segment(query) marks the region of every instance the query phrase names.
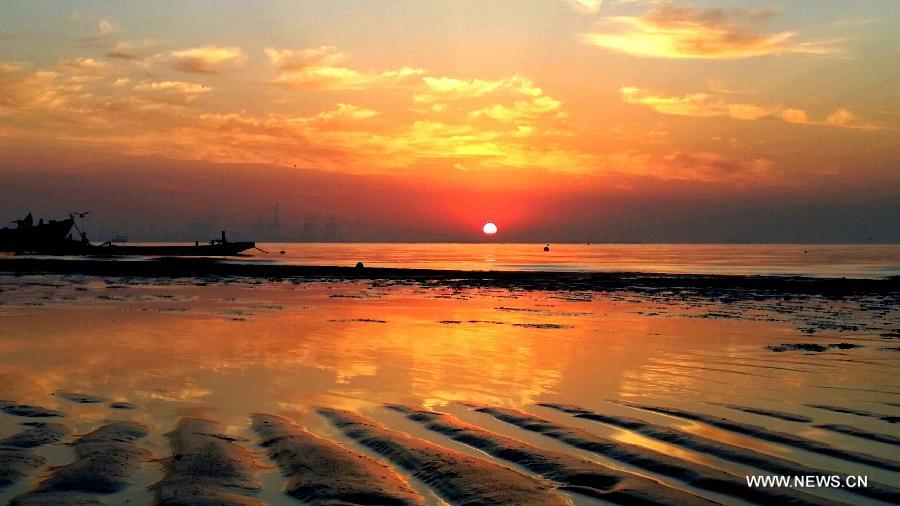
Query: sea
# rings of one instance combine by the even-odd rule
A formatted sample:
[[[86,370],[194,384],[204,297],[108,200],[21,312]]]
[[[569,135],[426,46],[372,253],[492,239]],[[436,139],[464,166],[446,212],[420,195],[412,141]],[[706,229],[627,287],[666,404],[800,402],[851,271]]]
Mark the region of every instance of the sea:
[[[371,267],[438,269],[472,271],[564,271],[587,272],[635,272],[683,274],[806,276],[810,277],[883,278],[900,275],[900,245],[713,244],[556,244],[500,243],[261,243],[257,249],[248,251],[248,255],[232,261],[245,262],[271,262],[296,265],[351,266],[359,262]]]
[[[474,271],[579,272],[615,272],[671,274],[793,276],[824,278],[879,279],[900,276],[900,244],[662,244],[564,243],[554,244],[532,243],[257,243],[257,247],[234,257],[221,258],[223,262],[324,266],[355,266],[358,261],[369,267]],[[193,245],[193,243],[161,242],[132,242],[127,245]],[[79,260],[97,257],[52,257],[29,255],[22,258],[45,258]],[[143,261],[151,258],[142,256],[116,257],[117,261]],[[12,253],[0,253],[0,258],[15,257]]]

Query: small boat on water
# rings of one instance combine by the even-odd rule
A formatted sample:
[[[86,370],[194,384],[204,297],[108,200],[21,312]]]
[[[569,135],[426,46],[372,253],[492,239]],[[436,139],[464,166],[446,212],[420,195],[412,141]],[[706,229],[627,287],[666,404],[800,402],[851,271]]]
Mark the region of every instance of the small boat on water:
[[[0,251],[9,251],[19,254],[94,256],[233,256],[256,247],[255,242],[249,241],[228,242],[225,231],[221,231],[221,238],[202,244],[197,240],[193,245],[169,245],[139,244],[125,245],[106,242],[98,245],[91,243],[75,222],[75,216],[71,213],[68,219],[45,223],[41,219],[36,226],[30,213],[24,219],[13,221],[17,226],[0,229]],[[81,239],[73,239],[70,232],[74,227]],[[81,218],[88,213],[80,213]]]
[[[255,242],[249,241],[243,241],[231,242],[227,240],[225,231],[221,231],[221,239],[212,240],[205,244],[200,244],[198,240],[192,245],[120,245],[107,242],[100,245],[90,245],[86,248],[84,253],[74,253],[101,256],[139,255],[144,256],[233,256],[255,247]]]

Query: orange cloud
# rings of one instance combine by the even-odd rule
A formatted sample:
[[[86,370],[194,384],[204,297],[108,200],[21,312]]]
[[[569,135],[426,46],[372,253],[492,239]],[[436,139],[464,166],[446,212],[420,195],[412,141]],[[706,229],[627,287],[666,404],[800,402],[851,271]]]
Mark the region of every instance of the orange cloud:
[[[544,94],[530,79],[516,76],[500,80],[441,78],[435,77],[411,90],[411,94],[434,93],[462,107],[432,109],[430,119],[410,121],[395,117],[381,118],[378,111],[346,103],[306,116],[209,111],[211,102],[201,103],[198,99],[211,89],[201,84],[173,80],[145,81],[128,87],[127,78],[87,83],[92,89],[71,90],[63,75],[52,72],[25,74],[19,64],[5,64],[0,79],[0,92],[15,90],[13,94],[3,93],[3,106],[15,101],[15,113],[29,116],[30,130],[18,134],[85,144],[112,146],[124,153],[225,163],[263,163],[356,173],[382,173],[386,171],[410,171],[438,174],[461,170],[565,171],[584,174],[615,170],[599,156],[563,142],[565,130],[555,123],[563,114],[561,101]],[[54,128],[52,120],[62,120],[71,126],[65,129]]]
[[[795,109],[785,109],[780,112],[781,119],[790,123],[807,124],[813,123],[812,122],[807,112],[803,110]]]
[[[144,39],[136,42],[124,41],[117,42],[105,55],[107,58],[111,58],[125,60],[140,60],[147,56],[148,51],[155,45],[155,41],[151,39]]]
[[[759,28],[773,15],[772,11],[735,9],[729,10],[678,7],[669,2],[661,2],[640,17],[622,16],[609,18],[603,30],[581,35],[584,43],[636,56],[687,59],[739,59],[773,54],[790,53],[821,55],[836,53],[836,49],[831,44],[795,41],[796,33],[789,31],[774,33],[765,33]]]
[[[414,95],[415,102],[429,102],[437,100],[446,100],[455,99],[474,98],[483,96],[496,90],[504,85],[504,81],[493,81],[478,79],[460,79],[445,77],[429,77],[422,78],[427,91]]]
[[[210,91],[210,88],[200,84],[177,81],[163,81],[161,82],[150,82],[137,84],[133,89],[140,96],[148,100],[156,101],[176,105],[186,105],[192,103],[202,94]]]
[[[776,106],[761,106],[753,104],[728,102],[723,97],[702,93],[697,93],[680,96],[659,96],[638,87],[622,87],[619,91],[626,103],[645,106],[657,112],[664,114],[703,118],[708,117],[726,117],[738,120],[778,119],[797,124],[834,126],[847,128],[880,129],[885,126],[863,120],[849,110],[842,108],[826,118],[825,121],[814,121],[805,110]]]
[[[479,171],[501,175],[564,171],[580,174],[625,174],[667,179],[714,181],[779,181],[774,159],[742,153],[739,161],[702,150],[676,150],[666,154],[642,152],[636,144],[629,152],[609,153],[603,149],[604,141],[583,134],[568,118],[562,101],[550,95],[529,78],[516,75],[498,79],[422,75],[423,70],[368,72],[341,66],[345,55],[329,46],[308,50],[270,50],[265,53],[280,76],[305,77],[301,85],[321,89],[378,89],[389,85],[404,89],[412,106],[423,108],[411,117],[409,110],[394,106],[380,110],[354,105],[345,99],[328,108],[301,113],[252,113],[206,97],[231,90],[228,80],[216,81],[221,89],[212,90],[205,85],[168,78],[151,79],[132,66],[107,61],[108,70],[134,69],[134,74],[105,74],[101,80],[81,81],[82,72],[69,70],[94,67],[85,59],[74,59],[53,69],[29,72],[22,63],[0,63],[0,124],[2,135],[86,145],[111,146],[122,153],[223,163],[260,163],[352,173],[417,173],[440,176],[459,171]],[[623,100],[667,114],[704,117],[729,117],[743,120],[775,118],[798,123],[812,123],[806,111],[733,102],[712,94],[660,95],[637,88],[622,88]],[[840,111],[821,123],[854,128],[867,128],[867,123],[848,111]]]
[[[657,176],[664,173],[666,178],[702,181],[753,181],[757,182],[779,180],[783,176],[778,172],[776,162],[770,158],[760,157],[743,160],[730,159],[716,153],[706,152],[691,152],[675,151],[650,164]]]
[[[113,146],[125,154],[225,163],[258,163],[321,169],[347,173],[415,172],[420,174],[446,175],[448,171],[548,171],[580,174],[637,175],[661,179],[756,182],[778,180],[773,161],[761,157],[739,162],[712,153],[679,151],[663,156],[632,151],[608,154],[588,152],[561,142],[551,125],[516,114],[520,121],[506,123],[499,114],[494,123],[482,124],[471,121],[471,112],[458,118],[420,120],[407,123],[400,121],[373,121],[380,112],[346,103],[305,117],[273,114],[255,115],[244,112],[205,112],[202,107],[184,108],[209,89],[197,84],[177,81],[139,82],[127,95],[58,94],[64,101],[55,104],[30,97],[28,114],[40,125],[41,114],[51,114],[79,127],[73,129],[37,128],[30,131],[4,131],[3,135],[26,135],[31,138],[53,138],[85,145]],[[541,95],[532,100],[518,100],[531,105],[544,103],[547,114],[554,118],[559,106],[552,98]],[[49,80],[47,89],[54,90],[55,76],[44,76]],[[124,92],[123,87],[111,87],[104,90]],[[13,65],[8,70],[19,73]]]
[[[446,107],[430,107],[436,118],[412,122],[396,116],[375,121],[379,111],[341,102],[334,108],[306,116],[296,116],[209,111],[212,102],[201,104],[198,99],[211,91],[202,84],[174,80],[140,81],[130,86],[129,77],[116,76],[102,82],[83,83],[92,87],[74,89],[64,74],[49,72],[25,74],[20,64],[5,64],[0,79],[4,110],[30,115],[31,137],[45,136],[75,142],[112,144],[127,153],[230,163],[250,162],[309,167],[348,172],[377,172],[387,170],[453,170],[454,165],[469,170],[488,168],[541,169],[589,171],[591,156],[547,138],[556,135],[552,126],[538,122],[545,117],[556,118],[561,112],[562,102],[548,96],[528,78],[514,77],[494,81],[479,79],[429,78],[409,93],[436,93],[447,99],[467,97],[491,99],[487,106],[480,100],[449,112]],[[419,72],[389,71],[371,75],[347,69],[350,73],[336,74],[344,80],[328,86],[379,87]],[[286,67],[297,68],[299,58],[306,62],[309,54],[273,53],[269,56]],[[294,72],[312,72],[320,77],[325,67],[314,65],[322,60]],[[69,122],[71,128],[56,130],[49,119]],[[335,51],[324,51],[317,54],[327,58]],[[476,126],[475,118],[492,120]]]
[[[733,103],[728,103],[722,98],[703,93],[697,93],[681,96],[656,96],[643,89],[635,87],[623,87],[619,90],[626,103],[646,106],[658,112],[665,114],[698,117],[707,117],[726,116],[734,119],[745,120],[759,119],[770,116],[775,111],[771,108],[765,108],[751,104]]]
[[[348,55],[339,51],[334,46],[321,46],[316,48],[298,49],[278,49],[269,47],[264,50],[271,64],[281,70],[274,83],[282,87],[292,89],[341,90],[359,90],[397,87],[407,85],[411,79],[424,73],[422,69],[406,67],[378,72],[361,71],[338,65],[348,59]]]
[[[360,72],[349,68],[339,67],[317,66],[315,67],[308,67],[301,70],[281,73],[274,82],[278,85],[283,87],[297,89],[340,90],[362,90],[401,86],[410,79],[423,73],[424,70],[408,67],[376,73]]]
[[[413,100],[417,103],[432,104],[429,108],[413,110],[423,113],[445,113],[448,109],[447,101],[467,101],[462,110],[469,109],[461,120],[488,119],[503,123],[516,123],[516,136],[521,137],[548,132],[547,128],[539,128],[533,123],[544,117],[565,118],[561,101],[547,95],[529,79],[517,76],[497,80],[469,79],[427,76],[422,79],[423,86],[414,93]]]
[[[281,71],[274,83],[285,88],[296,89],[341,90],[360,90],[403,86],[412,78],[425,73],[422,69],[407,67],[379,72],[366,72],[336,65],[349,58],[330,45],[316,48],[304,49],[282,49],[268,48],[264,50],[271,63]]]
[[[105,70],[109,66],[104,62],[84,57],[81,57],[72,59],[60,61],[59,66],[71,71],[88,74],[96,74]]]
[[[566,4],[567,3],[574,8],[579,11],[592,14],[598,12],[602,4],[602,0],[566,0]]]
[[[416,92],[413,97],[415,102],[429,102],[478,98],[497,91],[511,91],[531,97],[536,97],[541,95],[544,91],[534,85],[532,81],[518,76],[500,80],[466,79],[427,76],[422,79],[424,86],[422,90]]]
[[[868,129],[881,129],[885,126],[864,120],[854,113],[844,108],[840,108],[826,118],[825,123],[829,125],[847,128]]]
[[[485,117],[504,122],[518,122],[536,119],[547,114],[556,113],[560,110],[562,103],[554,98],[547,96],[539,96],[530,101],[516,101],[511,107],[506,105],[498,104],[476,110],[469,113],[470,117],[474,118]]]
[[[46,110],[57,109],[63,106],[67,101],[67,89],[60,86],[57,80],[60,74],[50,71],[39,71],[32,73],[23,73],[24,65],[20,63],[7,62],[0,64],[0,115],[6,115],[26,112],[34,110]]]
[[[272,64],[282,70],[294,71],[313,66],[334,66],[343,62],[349,59],[347,55],[339,51],[333,46],[321,46],[316,48],[300,49],[295,50],[287,49],[265,48],[264,51]]]
[[[195,48],[177,50],[170,52],[169,59],[174,69],[185,72],[201,74],[216,74],[227,68],[242,64],[246,59],[241,49],[237,47],[204,46]]]

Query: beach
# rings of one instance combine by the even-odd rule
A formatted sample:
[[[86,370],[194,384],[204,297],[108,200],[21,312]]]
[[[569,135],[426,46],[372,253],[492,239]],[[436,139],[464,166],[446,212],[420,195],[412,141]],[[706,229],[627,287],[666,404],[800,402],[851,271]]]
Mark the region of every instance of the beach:
[[[583,272],[579,273],[494,272],[253,264],[204,260],[126,262],[7,259],[0,266],[0,373],[1,501],[29,504],[90,503],[129,504],[452,504],[475,503],[560,504],[774,504],[878,504],[898,502],[900,423],[900,291],[895,278],[867,279]],[[867,487],[752,487],[745,477],[761,475],[867,477]]]

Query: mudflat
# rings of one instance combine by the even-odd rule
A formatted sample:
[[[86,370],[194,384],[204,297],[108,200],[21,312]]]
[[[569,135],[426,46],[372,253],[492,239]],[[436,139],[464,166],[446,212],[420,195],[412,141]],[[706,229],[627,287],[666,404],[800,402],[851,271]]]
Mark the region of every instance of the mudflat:
[[[49,504],[63,500],[80,504],[369,504],[556,503],[595,504],[597,500],[626,504],[734,503],[845,504],[898,502],[900,386],[895,350],[900,323],[900,298],[894,280],[813,280],[802,278],[523,273],[490,274],[404,270],[356,270],[251,272],[200,262],[208,270],[189,275],[181,270],[192,263],[144,269],[146,262],[96,269],[88,259],[77,272],[54,272],[53,263],[0,276],[0,500],[22,504]],[[746,475],[867,476],[867,488],[748,488]]]

